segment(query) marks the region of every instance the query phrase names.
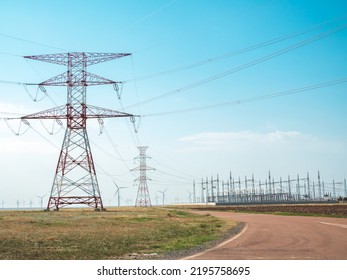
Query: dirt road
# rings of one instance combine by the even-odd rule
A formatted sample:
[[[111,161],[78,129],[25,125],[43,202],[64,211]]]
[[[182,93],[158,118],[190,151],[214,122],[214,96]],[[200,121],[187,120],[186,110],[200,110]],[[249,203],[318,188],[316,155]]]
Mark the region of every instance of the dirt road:
[[[279,260],[283,259],[288,260],[294,259],[303,260],[309,259],[330,260],[347,260],[347,219],[339,218],[306,217],[294,216],[283,216],[260,214],[246,214],[226,212],[215,212],[211,211],[210,214],[219,217],[243,222],[247,225],[242,232],[233,238],[214,248],[199,254],[184,259],[207,260],[256,260],[260,259],[271,260]]]

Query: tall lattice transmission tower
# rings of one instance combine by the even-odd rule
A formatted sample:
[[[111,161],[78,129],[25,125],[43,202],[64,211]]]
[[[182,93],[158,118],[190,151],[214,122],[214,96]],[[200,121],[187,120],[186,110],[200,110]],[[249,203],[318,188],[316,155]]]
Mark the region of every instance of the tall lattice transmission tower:
[[[60,106],[40,112],[29,115],[23,116],[21,120],[36,119],[51,119],[57,121],[65,118],[67,126],[56,169],[55,175],[48,202],[47,211],[54,207],[54,210],[70,205],[80,204],[92,207],[96,210],[104,210],[96,173],[94,162],[87,133],[87,119],[98,119],[101,123],[103,118],[129,117],[133,122],[135,115],[129,114],[86,104],[86,90],[87,86],[111,84],[117,89],[119,83],[87,72],[87,66],[97,64],[130,55],[129,53],[103,53],[71,52],[73,53],[52,54],[32,56],[25,56],[25,58],[56,64],[67,66],[67,71],[37,85],[40,87],[47,86],[67,86],[67,101],[66,105]]]
[[[147,177],[146,172],[150,170],[155,170],[154,168],[147,166],[146,159],[150,158],[150,157],[146,155],[146,151],[148,147],[149,146],[139,146],[138,148],[140,152],[140,154],[133,160],[138,160],[139,162],[139,166],[131,170],[134,171],[138,171],[140,172],[140,176],[133,182],[138,182],[138,189],[137,196],[135,204],[135,206],[146,207],[151,206],[151,202],[147,183],[147,180],[151,180],[151,179]]]

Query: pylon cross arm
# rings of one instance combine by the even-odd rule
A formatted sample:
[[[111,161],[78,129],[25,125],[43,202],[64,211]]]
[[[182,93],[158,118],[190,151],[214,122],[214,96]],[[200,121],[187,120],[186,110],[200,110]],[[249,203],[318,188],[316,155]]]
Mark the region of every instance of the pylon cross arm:
[[[89,105],[87,105],[87,118],[106,118],[125,117],[129,117],[133,118],[135,117],[139,117],[139,116],[127,113],[100,107]]]
[[[86,110],[85,111],[86,115],[79,117],[84,117],[88,119],[97,118],[106,118],[127,117],[134,118],[139,116],[127,113],[100,107],[89,105],[85,105]],[[33,119],[68,119],[67,111],[67,107],[71,105],[67,104],[43,111],[21,117],[22,120]]]
[[[146,170],[151,171],[155,171],[156,169],[146,165],[147,166],[139,166],[132,169],[129,171],[139,171],[143,170],[142,171]]]
[[[102,77],[88,72],[84,72],[84,76],[82,77],[77,76],[71,77],[70,76],[70,81],[68,75],[68,74],[69,73],[65,72],[63,73],[58,75],[38,84],[29,84],[27,85],[49,86],[91,86],[98,85],[111,84],[115,84],[118,82],[108,79]]]
[[[131,55],[131,53],[85,53],[87,57],[87,65],[91,65],[100,63],[112,60],[123,57]]]
[[[69,59],[81,59],[81,57],[85,61],[87,66],[104,62],[131,55],[130,53],[104,53],[82,52],[70,52],[72,53],[50,54],[45,55],[23,56],[25,57],[23,58],[36,60],[50,63],[62,65],[66,65],[66,67],[69,63]]]
[[[67,114],[66,105],[62,105],[54,108],[39,112],[21,117],[22,120],[29,119],[65,119],[67,118]]]

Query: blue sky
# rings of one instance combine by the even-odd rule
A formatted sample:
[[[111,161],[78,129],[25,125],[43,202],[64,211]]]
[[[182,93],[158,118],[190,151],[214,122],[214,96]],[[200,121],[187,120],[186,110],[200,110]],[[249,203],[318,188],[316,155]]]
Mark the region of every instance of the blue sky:
[[[325,83],[346,78],[347,44],[347,3],[343,1],[194,1],[190,0],[106,1],[25,1],[2,0],[0,7],[0,117],[14,116],[8,113],[34,113],[66,103],[66,89],[47,87],[48,97],[39,102],[32,102],[23,86],[6,82],[38,83],[65,71],[62,66],[26,60],[20,56],[77,51],[100,52],[131,52],[132,56],[89,67],[89,71],[116,81],[125,81],[121,103],[117,99],[111,86],[88,87],[88,103],[95,105],[142,115],[138,134],[133,134],[130,123],[120,119],[105,120],[105,131],[100,136],[97,122],[90,121],[88,131],[105,205],[115,204],[113,180],[124,187],[122,204],[135,200],[137,190],[132,184],[137,175],[128,171],[136,166],[132,160],[138,153],[136,145],[148,145],[149,164],[157,170],[147,175],[153,179],[149,184],[152,203],[162,190],[167,189],[167,202],[187,200],[188,191],[192,191],[192,181],[216,175],[226,179],[230,171],[241,177],[254,175],[258,179],[265,180],[270,169],[274,177],[311,173],[314,178],[319,169],[325,181],[341,181],[346,177],[347,135],[346,124],[346,82],[254,102],[242,102],[244,100]],[[54,136],[49,135],[38,121],[31,121],[32,128],[21,136],[13,135],[4,121],[0,120],[0,168],[1,172],[0,197],[8,207],[15,205],[17,200],[38,205],[38,196],[50,192],[59,151],[63,137],[63,130]],[[232,102],[241,102],[211,108],[172,113],[176,111]],[[289,38],[261,47],[259,45],[285,36]],[[27,87],[31,94],[36,95],[36,87]],[[17,130],[17,123],[10,121],[11,126]],[[142,101],[160,97],[148,103]],[[50,129],[52,124],[46,122],[46,127]],[[251,50],[245,51],[253,46],[259,46]]]

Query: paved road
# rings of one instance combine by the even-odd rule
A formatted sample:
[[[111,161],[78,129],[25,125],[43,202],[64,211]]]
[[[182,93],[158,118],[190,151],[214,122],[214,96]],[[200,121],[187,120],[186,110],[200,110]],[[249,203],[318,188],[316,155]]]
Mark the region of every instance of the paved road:
[[[247,214],[224,212],[209,212],[210,214],[218,217],[240,221],[246,223],[246,228],[237,236],[225,242],[221,245],[211,249],[203,253],[185,258],[185,259],[206,260],[256,260],[260,259],[271,260],[279,260],[283,259],[288,260],[294,259],[303,260],[309,259],[332,260],[347,260],[347,219],[335,218],[308,217],[290,216],[283,216],[259,214]]]

